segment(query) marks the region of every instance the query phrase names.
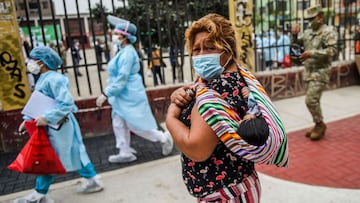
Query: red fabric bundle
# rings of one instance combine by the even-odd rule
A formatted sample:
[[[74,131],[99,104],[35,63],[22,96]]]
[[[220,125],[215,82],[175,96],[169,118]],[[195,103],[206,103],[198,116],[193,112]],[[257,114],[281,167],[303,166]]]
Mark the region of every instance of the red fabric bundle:
[[[8,169],[23,173],[35,174],[38,175],[61,174],[65,174],[66,171],[56,154],[47,136],[45,127],[37,127],[35,121],[35,120],[25,122],[25,127],[29,134],[30,138],[26,144],[20,152],[17,157],[8,167]]]
[[[285,55],[284,59],[283,68],[287,68],[292,66],[291,62],[290,55]]]

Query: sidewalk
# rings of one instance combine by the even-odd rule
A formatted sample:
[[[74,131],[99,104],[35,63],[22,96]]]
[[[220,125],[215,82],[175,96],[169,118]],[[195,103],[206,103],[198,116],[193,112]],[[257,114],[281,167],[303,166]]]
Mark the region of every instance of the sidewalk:
[[[52,185],[50,195],[58,203],[75,203],[82,202],[93,203],[104,202],[109,203],[116,202],[133,203],[131,202],[150,203],[173,203],[196,202],[187,192],[182,181],[181,175],[179,155],[176,154],[170,157],[156,160],[142,164],[134,165],[100,174],[106,186],[105,191],[89,195],[80,195],[75,192],[80,179],[75,179],[59,183]],[[351,203],[360,202],[360,188],[354,189],[349,189],[330,187],[316,186],[313,184],[304,184],[276,178],[260,172],[260,179],[262,186],[262,202],[267,203],[288,203],[313,202],[320,203],[341,202]],[[322,99],[322,105],[325,121],[328,123],[329,135],[335,133],[330,132],[331,126],[336,124],[336,122],[360,114],[360,86],[353,86],[324,92]],[[278,108],[279,112],[289,136],[302,136],[292,132],[311,127],[313,123],[304,103],[304,96],[276,101],[275,104]],[[30,190],[14,193],[8,195],[0,196],[0,202],[6,203],[11,202],[18,197],[28,194]],[[290,156],[295,157],[302,154],[291,154],[301,152],[294,150],[296,143],[291,143],[289,138]],[[355,162],[360,150],[358,147],[357,151],[350,153],[355,157],[343,156],[344,159],[350,158],[349,161]],[[340,129],[344,133],[354,133],[352,126],[345,126]],[[346,139],[342,142],[354,142],[350,139]],[[324,139],[330,140],[327,133]],[[338,164],[339,169],[346,166]],[[357,182],[360,179],[358,174]],[[345,125],[350,125],[350,122]],[[336,169],[331,169],[336,172]],[[337,143],[340,145],[344,143]],[[313,157],[306,157],[309,159]]]

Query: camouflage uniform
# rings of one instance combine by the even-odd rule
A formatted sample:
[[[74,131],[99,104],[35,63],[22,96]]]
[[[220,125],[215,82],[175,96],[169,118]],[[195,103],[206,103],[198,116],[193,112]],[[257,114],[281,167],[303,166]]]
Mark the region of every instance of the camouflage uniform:
[[[337,40],[337,32],[331,27],[324,24],[320,29],[315,31],[311,29],[305,30],[303,34],[298,37],[300,38],[296,39],[296,43],[303,44],[305,51],[311,51],[311,57],[304,61],[304,69],[303,78],[305,83],[306,99],[306,104],[312,116],[315,123],[323,122],[323,118],[320,105],[320,100],[322,93],[329,81],[329,76],[332,59],[333,59],[337,52],[336,48]]]
[[[328,26],[323,23],[323,13],[321,4],[318,4],[307,9],[304,17],[309,20],[311,29],[307,29],[298,39],[296,35],[292,40],[303,45],[305,52],[300,56],[304,61],[304,70],[303,77],[305,85],[306,97],[305,101],[315,123],[315,127],[304,135],[312,140],[319,140],[325,135],[326,125],[323,121],[323,117],[321,111],[320,100],[322,93],[329,81],[329,74],[332,61],[337,53],[336,45],[337,43],[337,32],[332,27]],[[299,30],[298,26],[292,29],[293,34],[297,34]]]

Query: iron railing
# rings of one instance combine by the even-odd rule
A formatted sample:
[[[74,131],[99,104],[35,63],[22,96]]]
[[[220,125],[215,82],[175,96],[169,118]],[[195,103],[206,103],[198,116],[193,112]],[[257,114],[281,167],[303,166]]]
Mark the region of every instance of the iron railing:
[[[193,80],[193,73],[188,55],[184,47],[184,32],[191,22],[199,18],[205,13],[217,12],[228,18],[228,6],[227,2],[213,0],[213,1],[166,0],[158,1],[124,0],[120,1],[108,0],[99,0],[97,5],[100,9],[100,14],[94,9],[96,6],[92,0],[58,1],[48,1],[49,7],[45,8],[44,4],[38,0],[36,1],[39,9],[35,13],[33,6],[30,11],[26,0],[17,0],[17,12],[21,20],[19,26],[28,33],[26,37],[31,47],[37,46],[38,41],[42,41],[45,46],[49,44],[48,34],[45,25],[52,25],[53,31],[53,36],[51,40],[58,44],[62,43],[67,47],[71,46],[73,39],[79,39],[81,43],[82,56],[83,60],[80,66],[81,71],[85,73],[83,77],[76,76],[71,54],[67,54],[67,64],[58,69],[63,73],[68,72],[69,77],[73,91],[79,97],[96,95],[105,87],[106,73],[97,69],[97,60],[94,45],[97,38],[103,39],[106,48],[111,49],[111,33],[109,25],[106,21],[106,15],[111,14],[126,18],[138,26],[139,47],[141,51],[143,68],[141,72],[145,86],[150,87],[154,86],[152,78],[147,76],[147,66],[149,61],[148,52],[153,47],[160,47],[161,59],[165,61],[169,68],[162,68],[162,74],[167,84]],[[312,5],[306,0],[289,1],[253,0],[253,15],[254,39],[253,44],[255,55],[255,62],[256,71],[272,70],[281,68],[274,65],[266,64],[264,60],[266,52],[273,54],[289,48],[289,44],[265,44],[260,40],[260,45],[255,41],[259,36],[259,32],[263,35],[275,34],[276,30],[280,29],[284,34],[289,33],[294,22],[300,24],[302,31],[309,23],[303,19],[305,9]],[[339,54],[336,60],[352,60],[354,56],[354,35],[358,24],[357,15],[359,9],[357,3],[345,3],[351,1],[322,1],[326,23],[333,26],[339,34],[338,43]],[[175,46],[178,51],[178,65],[173,72],[169,60],[169,48]],[[32,31],[37,24],[41,31],[38,35]],[[102,65],[106,67],[106,60],[102,60]],[[56,50],[61,54],[59,45]],[[136,11],[140,12],[134,15]]]

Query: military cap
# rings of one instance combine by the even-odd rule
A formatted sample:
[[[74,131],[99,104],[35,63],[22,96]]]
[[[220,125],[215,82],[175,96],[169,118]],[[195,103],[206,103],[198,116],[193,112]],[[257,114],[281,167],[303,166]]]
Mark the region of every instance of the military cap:
[[[315,17],[321,13],[323,12],[322,9],[321,5],[319,4],[316,5],[311,7],[310,7],[306,9],[305,18],[306,19],[310,19]]]

